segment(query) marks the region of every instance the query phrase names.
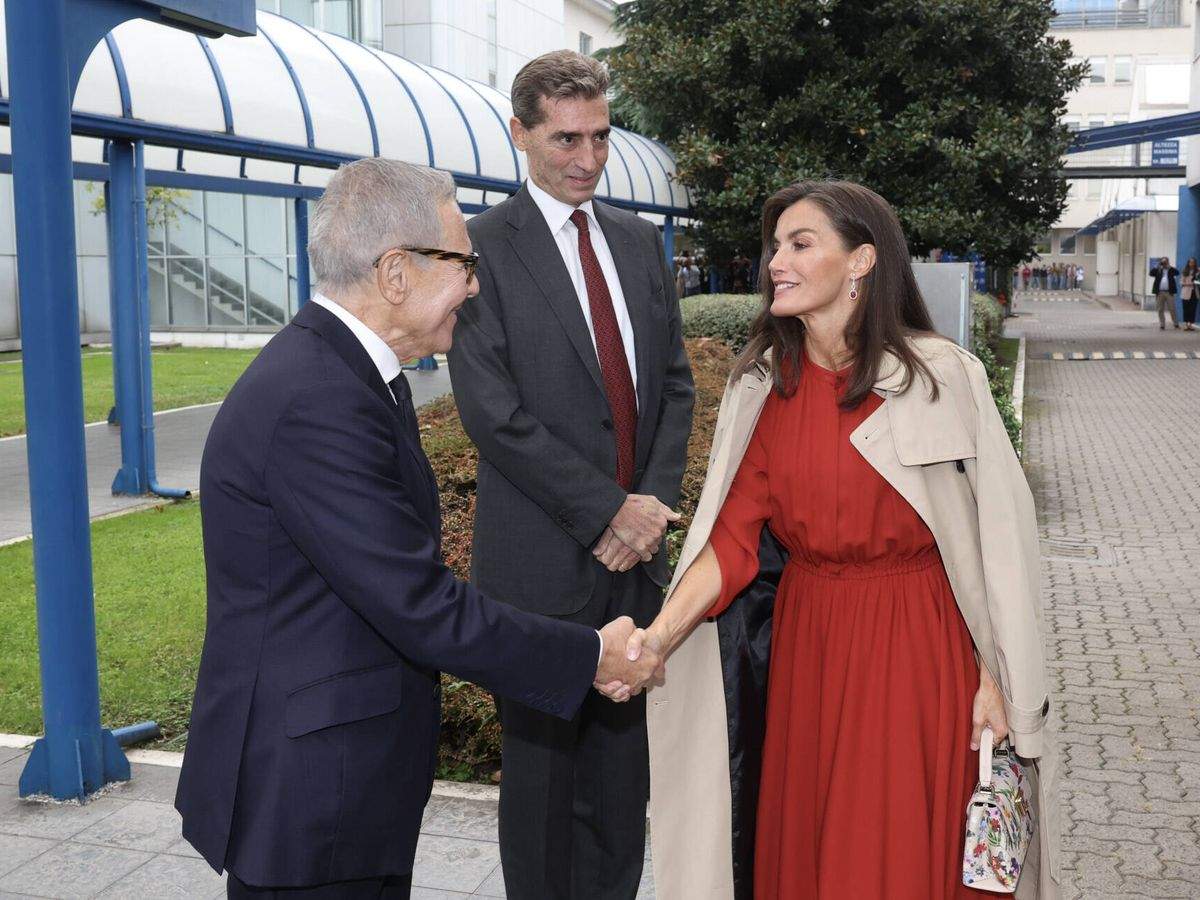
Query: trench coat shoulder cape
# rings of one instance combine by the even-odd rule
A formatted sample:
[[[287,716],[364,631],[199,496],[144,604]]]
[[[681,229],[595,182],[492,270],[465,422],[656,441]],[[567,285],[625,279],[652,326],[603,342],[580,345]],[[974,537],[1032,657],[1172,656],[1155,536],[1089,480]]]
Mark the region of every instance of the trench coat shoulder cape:
[[[1049,703],[1043,652],[1038,540],[1033,498],[990,392],[987,376],[979,360],[948,340],[933,335],[911,337],[910,344],[929,365],[941,392],[934,402],[922,377],[901,392],[906,373],[896,355],[885,354],[874,389],[885,401],[849,437],[854,447],[916,510],[935,537],[955,597],[980,658],[1001,686],[1012,740],[1019,755],[1036,762],[1028,767],[1035,792],[1036,831],[1018,888],[1018,898],[1044,900],[1058,897],[1058,851],[1057,748],[1047,723]],[[649,693],[652,853],[657,896],[666,900],[751,897],[754,823],[763,732],[772,601],[786,554],[764,527],[758,578],[717,621],[702,622],[668,660],[666,682]],[[727,385],[715,429],[706,482],[665,602],[670,602],[681,578],[707,542],[772,386],[769,373],[760,365]]]

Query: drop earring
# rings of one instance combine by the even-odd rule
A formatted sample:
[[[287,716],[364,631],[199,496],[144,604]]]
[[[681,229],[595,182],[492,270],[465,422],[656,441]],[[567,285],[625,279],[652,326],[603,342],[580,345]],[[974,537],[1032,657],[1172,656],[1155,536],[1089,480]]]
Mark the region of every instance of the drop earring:
[[[852,278],[850,284],[849,297],[850,301],[857,301],[859,297],[859,293],[857,286],[858,281],[857,278]]]

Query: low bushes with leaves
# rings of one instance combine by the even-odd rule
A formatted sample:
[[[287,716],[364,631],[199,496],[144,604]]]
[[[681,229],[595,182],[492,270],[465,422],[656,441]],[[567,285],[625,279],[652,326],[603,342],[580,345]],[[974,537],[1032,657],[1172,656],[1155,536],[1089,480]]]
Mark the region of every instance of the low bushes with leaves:
[[[737,354],[749,340],[750,329],[762,308],[762,298],[756,294],[703,294],[684,298],[680,302],[684,338],[715,338],[723,341]]]
[[[972,297],[971,351],[981,360],[987,373],[992,394],[1014,448],[1019,455],[1021,451],[1021,425],[1018,419],[1012,397],[1012,370],[1002,360],[1001,343],[1003,336],[1003,310],[996,299],[987,294],[975,293]]]

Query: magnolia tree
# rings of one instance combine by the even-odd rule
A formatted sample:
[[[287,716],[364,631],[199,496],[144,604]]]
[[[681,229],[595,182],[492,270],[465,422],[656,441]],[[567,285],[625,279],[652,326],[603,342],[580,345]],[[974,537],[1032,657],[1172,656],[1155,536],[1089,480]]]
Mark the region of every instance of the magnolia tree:
[[[691,189],[702,240],[714,256],[729,258],[737,248],[751,252],[759,245],[758,214],[764,199],[780,186],[804,178],[845,177],[872,187],[894,204],[915,255],[936,247],[960,253],[976,249],[991,263],[1005,267],[1029,256],[1037,239],[1061,215],[1068,187],[1058,173],[1070,136],[1062,121],[1066,97],[1083,79],[1084,64],[1072,63],[1069,43],[1047,35],[1053,12],[1049,0],[632,0],[617,13],[626,43],[605,54],[614,76],[614,119],[663,139],[676,154],[679,177]]]

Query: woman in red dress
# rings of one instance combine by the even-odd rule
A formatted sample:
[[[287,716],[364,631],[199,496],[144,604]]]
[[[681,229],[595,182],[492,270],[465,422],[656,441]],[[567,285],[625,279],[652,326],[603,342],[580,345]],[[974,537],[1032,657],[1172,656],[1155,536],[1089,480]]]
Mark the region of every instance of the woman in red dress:
[[[1009,734],[1004,695],[986,666],[982,668],[932,530],[905,497],[869,462],[851,436],[871,440],[864,423],[885,403],[879,371],[889,358],[906,373],[898,392],[921,391],[936,399],[942,378],[928,360],[950,344],[938,338],[911,274],[900,226],[884,200],[859,185],[808,182],[779,192],[764,211],[764,293],[768,303],[731,382],[730,393],[754,364],[771,371],[771,387],[745,448],[701,550],[683,559],[665,609],[641,639],[667,655],[676,649],[700,619],[720,615],[758,575],[760,538],[766,525],[789,554],[775,598],[755,835],[753,894],[757,900],[820,898],[903,898],[941,900],[982,896],[961,883],[965,808],[974,786],[980,735],[990,725],[997,743]],[[725,420],[714,441],[714,457],[728,452],[728,430],[738,427]],[[944,462],[966,472],[962,459]],[[1032,655],[1040,673],[1040,645]]]

